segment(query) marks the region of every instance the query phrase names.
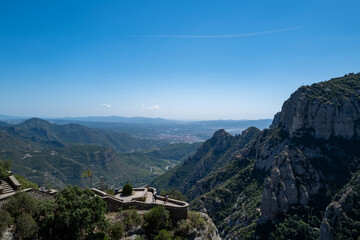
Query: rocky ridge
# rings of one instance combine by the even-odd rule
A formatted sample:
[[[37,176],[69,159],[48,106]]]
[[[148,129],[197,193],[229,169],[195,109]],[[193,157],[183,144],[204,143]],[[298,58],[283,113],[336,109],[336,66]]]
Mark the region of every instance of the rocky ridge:
[[[234,147],[234,141],[217,142],[217,147],[226,144],[226,148],[218,148],[220,152],[216,155],[212,155],[212,167],[207,171],[202,171],[202,162],[198,161],[192,165],[192,188],[189,184],[181,190],[190,198],[193,209],[207,212],[214,221],[224,239],[233,239],[270,238],[284,219],[285,214],[295,207],[308,229],[319,229],[321,225],[314,225],[316,221],[308,221],[310,215],[305,216],[307,211],[314,211],[316,216],[322,216],[322,211],[326,211],[321,230],[317,234],[322,239],[331,239],[340,218],[333,217],[345,212],[344,202],[348,202],[349,196],[353,196],[351,188],[345,188],[353,174],[349,169],[353,168],[354,160],[360,157],[360,151],[358,147],[360,143],[360,74],[349,74],[342,77],[333,79],[308,86],[300,87],[284,104],[281,112],[275,115],[273,122],[270,128],[257,133],[255,137],[241,147]],[[202,151],[197,153],[197,159],[205,159],[211,151],[204,146]],[[334,195],[343,191],[343,200],[337,200],[331,204]],[[217,135],[226,134],[222,131],[206,142],[216,141]],[[183,169],[181,165],[177,170],[181,173]]]

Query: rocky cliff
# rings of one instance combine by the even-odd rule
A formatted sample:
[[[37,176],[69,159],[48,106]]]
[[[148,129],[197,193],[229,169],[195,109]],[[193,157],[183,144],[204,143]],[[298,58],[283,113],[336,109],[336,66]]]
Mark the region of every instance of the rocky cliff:
[[[191,180],[183,185],[183,191],[191,199],[191,208],[208,213],[214,221],[224,239],[285,239],[290,238],[305,239],[340,239],[344,236],[351,238],[360,233],[356,228],[360,216],[355,215],[349,206],[357,206],[356,197],[357,192],[354,187],[355,181],[350,181],[354,176],[354,171],[360,167],[357,160],[360,156],[360,74],[349,74],[342,77],[300,88],[284,103],[281,112],[275,115],[271,128],[256,133],[256,137],[243,144],[241,148],[235,146],[236,141],[232,140],[219,139],[217,135],[227,135],[221,130],[208,142],[215,141],[217,146],[227,146],[219,149],[217,154],[211,154],[213,149],[203,148],[197,157],[203,160],[210,154],[212,167],[205,171],[200,159]],[[340,226],[343,221],[350,225],[350,230]],[[181,172],[184,168],[180,166],[176,171]],[[346,235],[345,231],[350,231],[353,235]],[[246,132],[241,136],[245,140]]]
[[[316,138],[324,139],[328,139],[332,136],[350,138],[360,135],[360,124],[359,120],[360,116],[360,86],[358,74],[350,74],[340,78],[334,78],[329,81],[301,87],[295,92],[291,96],[283,105],[282,111],[275,116],[272,127],[279,126],[284,130],[288,132],[290,138],[298,136],[300,137],[309,133]]]

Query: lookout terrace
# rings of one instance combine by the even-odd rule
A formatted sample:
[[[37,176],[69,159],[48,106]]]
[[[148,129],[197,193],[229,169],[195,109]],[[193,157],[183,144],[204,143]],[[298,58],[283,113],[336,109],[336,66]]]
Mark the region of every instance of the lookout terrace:
[[[20,184],[12,173],[13,172],[9,172],[9,177],[8,175],[7,179],[3,180],[0,185],[0,207],[6,202],[8,198],[14,195],[18,192],[25,192],[31,196],[32,197],[39,200],[54,199],[54,196],[57,192],[57,190],[49,189],[50,190],[40,189],[39,190],[30,188],[22,189]]]
[[[163,206],[169,211],[172,218],[177,220],[186,219],[188,214],[189,203],[169,198],[167,200],[165,197],[157,195],[156,189],[151,187],[147,187],[145,188],[133,188],[132,194],[128,196],[124,195],[122,191],[116,192],[114,196],[108,194],[102,191],[95,188],[90,189],[96,194],[102,198],[107,204],[107,211],[117,211],[120,209],[127,209],[148,210],[154,207],[159,206]]]

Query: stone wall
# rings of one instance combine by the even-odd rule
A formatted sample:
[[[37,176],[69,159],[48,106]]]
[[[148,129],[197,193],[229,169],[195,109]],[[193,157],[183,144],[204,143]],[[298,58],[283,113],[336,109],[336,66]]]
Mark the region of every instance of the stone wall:
[[[34,189],[28,188],[18,192],[24,192],[31,196],[33,198],[37,200],[42,200],[40,201],[49,200],[53,200],[55,199],[54,196],[57,192],[58,191],[49,192],[45,192]],[[6,202],[7,202],[10,197],[16,194],[16,192],[12,193],[14,194],[9,194],[8,197],[1,199],[0,200],[0,208]]]
[[[133,201],[124,203],[119,199],[115,199],[117,198],[109,196],[105,196],[101,198],[107,203],[107,211],[117,211],[120,209],[126,210],[127,209],[145,210],[149,210],[153,208],[154,207],[160,206],[164,206],[166,210],[168,210],[170,214],[171,217],[176,220],[187,219],[188,215],[188,204],[184,204],[183,206],[170,206],[165,204],[153,203],[146,203],[138,201]],[[173,203],[180,204],[184,202],[177,201],[173,199],[169,199],[169,203]],[[161,199],[159,195],[157,199]]]

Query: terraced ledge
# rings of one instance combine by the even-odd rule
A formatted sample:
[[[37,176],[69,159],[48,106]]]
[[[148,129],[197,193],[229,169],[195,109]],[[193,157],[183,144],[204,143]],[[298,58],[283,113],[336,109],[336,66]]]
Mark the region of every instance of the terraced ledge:
[[[174,199],[169,198],[167,202],[165,202],[165,198],[161,196],[157,195],[156,188],[149,187],[147,188],[133,188],[133,194],[129,196],[123,195],[121,191],[114,196],[109,195],[101,190],[94,188],[91,189],[94,193],[102,198],[107,204],[107,211],[117,211],[120,209],[130,209],[145,210],[149,210],[154,207],[160,206],[164,206],[166,210],[170,212],[171,217],[176,220],[187,219],[188,213],[189,203],[185,202]],[[152,197],[156,195],[156,201],[154,201]]]

